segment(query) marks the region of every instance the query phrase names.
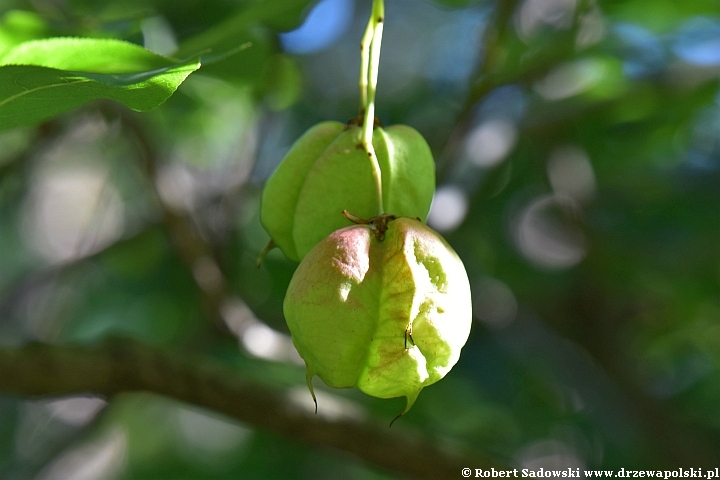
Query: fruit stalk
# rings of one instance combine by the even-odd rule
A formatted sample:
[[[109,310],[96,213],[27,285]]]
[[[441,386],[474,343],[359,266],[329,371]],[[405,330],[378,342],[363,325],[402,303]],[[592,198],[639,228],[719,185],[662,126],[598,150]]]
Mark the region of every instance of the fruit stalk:
[[[372,143],[375,114],[375,100],[384,18],[384,0],[374,0],[370,17],[361,45],[360,92],[361,106],[361,113],[364,117],[361,133],[361,143],[371,161],[374,180],[376,185],[376,193],[378,200],[379,210],[378,215],[385,214],[383,200],[381,169]]]

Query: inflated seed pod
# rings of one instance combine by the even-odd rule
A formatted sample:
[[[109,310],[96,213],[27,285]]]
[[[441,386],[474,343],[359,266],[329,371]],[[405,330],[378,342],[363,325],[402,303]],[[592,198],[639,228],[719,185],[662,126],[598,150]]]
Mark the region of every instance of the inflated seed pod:
[[[306,364],[308,385],[312,393],[312,376],[317,375],[329,386],[339,388],[356,386],[367,394],[382,398],[404,396],[408,399],[404,413],[412,406],[421,390],[444,377],[457,361],[469,334],[472,314],[469,281],[462,261],[441,236],[415,219],[400,218],[389,221],[382,240],[383,225],[355,225],[336,231],[317,244],[303,259],[292,278],[284,302],[284,312],[293,342]]]
[[[300,261],[315,244],[334,231],[352,224],[342,214],[343,210],[348,210],[361,217],[372,218],[379,212],[371,162],[360,143],[360,127],[343,125],[337,122],[323,122],[311,128],[296,142],[268,181],[262,193],[260,220],[275,244],[293,261]],[[426,219],[435,189],[435,166],[430,149],[421,135],[410,127],[397,125],[386,128],[377,127],[374,131],[373,143],[381,170],[384,210],[395,215]]]

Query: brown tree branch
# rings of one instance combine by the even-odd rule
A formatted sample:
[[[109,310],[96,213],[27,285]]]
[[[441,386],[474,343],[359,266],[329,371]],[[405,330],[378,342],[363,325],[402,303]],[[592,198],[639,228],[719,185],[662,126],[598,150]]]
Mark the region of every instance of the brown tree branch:
[[[331,420],[313,414],[295,404],[284,390],[271,388],[242,379],[236,372],[203,359],[161,351],[132,340],[113,339],[96,346],[62,346],[33,343],[21,347],[0,349],[0,392],[28,397],[96,394],[110,397],[121,392],[146,391],[163,395],[224,414],[256,427],[284,435],[300,442],[338,449],[352,454],[374,465],[414,478],[461,478],[461,468],[507,468],[503,463],[469,451],[450,451],[441,447],[438,440],[400,426],[390,427],[375,421]]]

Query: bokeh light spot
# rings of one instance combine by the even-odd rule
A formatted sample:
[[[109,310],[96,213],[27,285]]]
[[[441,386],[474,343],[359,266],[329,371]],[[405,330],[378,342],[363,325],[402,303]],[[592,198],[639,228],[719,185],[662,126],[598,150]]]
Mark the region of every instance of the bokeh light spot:
[[[442,186],[436,190],[428,217],[428,224],[434,229],[440,232],[446,232],[451,231],[460,226],[465,218],[468,208],[468,198],[464,191],[455,186]]]
[[[466,153],[472,162],[476,165],[481,167],[488,168],[495,166],[501,162],[511,152],[517,141],[517,130],[513,122],[503,119],[492,119],[479,124],[469,135],[466,144]]]
[[[551,195],[536,198],[526,207],[520,216],[515,227],[515,240],[520,250],[527,259],[539,266],[550,269],[560,269],[569,268],[577,264],[585,257],[587,250],[585,236],[583,232],[574,220],[579,211],[579,207],[571,198]]]
[[[595,192],[595,175],[587,153],[578,147],[570,146],[564,146],[553,150],[548,161],[547,170],[550,183],[555,193],[568,196],[579,202],[584,202],[592,198]]]
[[[475,317],[492,329],[500,329],[507,326],[514,321],[518,310],[518,303],[512,291],[505,283],[493,278],[485,277],[473,285],[473,309]]]
[[[535,83],[534,88],[541,96],[547,100],[553,101],[565,99],[582,93],[599,83],[605,75],[605,67],[604,63],[598,60],[590,59],[583,59],[576,61],[562,64],[550,72],[546,77]]]
[[[122,234],[124,219],[124,207],[120,196],[116,188],[108,182],[108,172],[102,168],[75,167],[53,172],[48,172],[41,174],[31,194],[26,210],[24,233],[32,246],[50,263],[61,263],[83,257],[100,250],[115,241]]]
[[[544,27],[550,27],[556,29],[568,29],[572,25],[576,4],[576,0],[525,0],[522,5],[516,17],[516,27],[521,37],[527,39],[533,35]]]

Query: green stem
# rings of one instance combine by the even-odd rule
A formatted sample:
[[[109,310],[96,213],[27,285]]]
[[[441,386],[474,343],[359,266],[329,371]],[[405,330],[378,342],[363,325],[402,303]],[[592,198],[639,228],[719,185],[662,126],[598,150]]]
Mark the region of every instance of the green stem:
[[[384,214],[384,207],[382,187],[382,178],[380,166],[372,143],[375,117],[375,100],[384,17],[384,0],[374,0],[369,21],[361,43],[361,62],[360,83],[361,113],[364,117],[363,121],[361,143],[371,161],[373,176],[376,187],[377,201],[380,215]]]
[[[374,34],[374,27],[371,16],[371,21],[369,21],[361,41],[361,59],[359,84],[360,92],[360,112],[362,116],[365,113],[368,101],[368,96],[367,92],[368,88],[368,74],[370,59],[370,47],[372,43],[372,39]]]

